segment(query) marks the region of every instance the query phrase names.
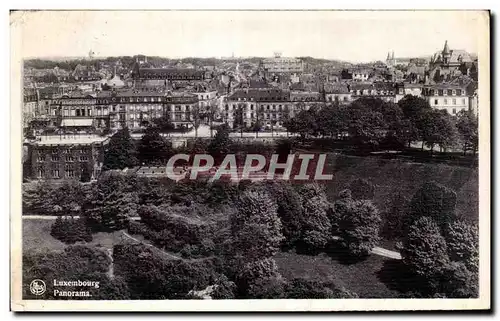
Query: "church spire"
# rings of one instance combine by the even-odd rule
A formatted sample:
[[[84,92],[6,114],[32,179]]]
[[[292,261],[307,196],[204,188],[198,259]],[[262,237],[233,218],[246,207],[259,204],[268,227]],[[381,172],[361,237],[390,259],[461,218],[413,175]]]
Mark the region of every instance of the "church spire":
[[[450,52],[447,41],[446,39],[443,51],[443,55],[448,55]]]

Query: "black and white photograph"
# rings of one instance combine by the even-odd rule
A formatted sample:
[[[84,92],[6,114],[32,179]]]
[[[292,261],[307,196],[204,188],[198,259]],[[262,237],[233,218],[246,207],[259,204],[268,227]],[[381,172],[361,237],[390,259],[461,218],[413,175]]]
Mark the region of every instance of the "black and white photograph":
[[[21,11],[10,11],[11,47],[11,309],[17,311],[256,311],[469,310],[490,309],[490,11],[444,11],[231,10]]]

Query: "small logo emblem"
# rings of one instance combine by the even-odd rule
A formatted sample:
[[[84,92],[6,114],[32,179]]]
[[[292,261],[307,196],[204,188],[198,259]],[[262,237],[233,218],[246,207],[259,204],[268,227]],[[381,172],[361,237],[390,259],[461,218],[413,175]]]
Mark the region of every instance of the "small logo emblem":
[[[34,279],[30,284],[30,289],[31,293],[38,296],[44,294],[46,290],[46,287],[45,282],[39,279]]]

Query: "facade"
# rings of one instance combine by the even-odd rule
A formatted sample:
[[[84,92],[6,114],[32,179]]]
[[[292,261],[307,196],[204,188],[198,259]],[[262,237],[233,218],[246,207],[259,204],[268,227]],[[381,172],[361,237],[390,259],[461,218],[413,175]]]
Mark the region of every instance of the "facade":
[[[148,90],[128,90],[126,91],[105,91],[94,94],[82,94],[66,95],[54,101],[51,107],[51,116],[56,120],[56,124],[66,132],[74,132],[100,130],[117,130],[124,127],[132,129],[140,129],[156,118],[168,117],[176,128],[183,125],[189,127],[193,124],[193,111],[198,108],[198,98],[194,94]]]
[[[353,83],[348,85],[349,91],[351,95],[352,100],[355,100],[359,98],[366,97],[379,98],[385,101],[390,102],[396,102],[396,89],[393,83],[381,82],[374,83]]]
[[[454,115],[463,110],[469,110],[469,98],[464,87],[458,85],[443,83],[445,84],[428,85],[423,88],[423,95],[429,103],[432,108],[440,110],[446,110],[449,114]]]
[[[247,89],[239,90],[227,97],[223,105],[222,116],[223,120],[226,121],[231,128],[237,128],[242,126],[250,127],[259,124],[264,127],[271,126],[275,126],[279,127],[283,125],[283,122],[293,116],[293,106],[290,101],[290,92],[279,89],[268,88],[262,89]]]
[[[327,103],[335,102],[341,104],[349,104],[352,100],[352,95],[349,89],[349,86],[343,83],[336,83],[332,84],[326,84],[324,87],[325,95],[325,99]]]
[[[419,83],[415,83],[403,82],[404,83],[400,83],[396,84],[397,91],[396,96],[396,101],[394,102],[397,102],[407,95],[412,95],[417,97],[421,97],[424,85]]]
[[[104,137],[81,135],[83,136],[49,136],[39,137],[37,141],[28,143],[28,161],[30,166],[25,167],[29,172],[24,174],[29,178],[34,179],[56,180],[63,179],[71,179],[80,180],[82,176],[87,175],[92,179],[97,178],[101,171],[103,162],[104,147],[109,142],[109,138]]]
[[[278,54],[275,54],[275,56],[271,58],[267,58],[263,60],[263,67],[267,73],[302,73],[304,70],[304,65],[302,60],[296,58],[282,57]]]
[[[367,81],[370,77],[370,70],[366,69],[358,69],[352,71],[352,80],[357,81]]]

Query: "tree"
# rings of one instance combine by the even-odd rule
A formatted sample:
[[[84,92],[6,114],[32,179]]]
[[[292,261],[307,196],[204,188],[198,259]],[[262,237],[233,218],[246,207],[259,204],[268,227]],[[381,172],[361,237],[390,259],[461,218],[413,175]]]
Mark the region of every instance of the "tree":
[[[418,126],[421,132],[422,141],[430,148],[432,153],[435,145],[439,145],[444,148],[452,146],[456,140],[457,132],[455,125],[452,118],[446,111],[441,111],[432,109],[422,114],[418,121]]]
[[[460,220],[457,220],[450,224],[449,224],[446,230],[445,236],[447,243],[448,253],[451,260],[454,261],[464,263],[467,269],[475,273],[478,273],[479,258],[478,229],[476,225]]]
[[[402,193],[395,193],[390,200],[386,209],[384,217],[385,226],[384,227],[384,235],[390,239],[402,237],[403,233],[403,228],[404,216],[408,211],[408,207],[411,200]]]
[[[247,263],[242,266],[239,272],[236,277],[236,284],[238,288],[239,296],[244,298],[248,297],[249,291],[256,282],[259,282],[259,280],[268,279],[277,279],[281,278],[276,262],[270,258],[265,258],[265,259],[253,261]]]
[[[59,216],[51,227],[51,231],[50,235],[59,240],[67,244],[73,244],[80,241],[87,242],[92,241],[92,234],[90,228],[86,224],[84,219],[76,219],[72,217],[61,219],[63,218]]]
[[[414,274],[431,283],[435,281],[442,273],[449,262],[447,251],[446,241],[440,233],[439,227],[430,217],[421,217],[412,224],[403,242],[403,246],[401,253],[404,263]]]
[[[101,175],[101,176],[93,188],[92,197],[88,200],[84,206],[84,215],[90,227],[95,231],[103,230],[105,231],[122,229],[126,227],[129,217],[137,216],[137,205],[139,200],[134,185],[134,177],[117,174],[112,174]]]
[[[442,229],[446,228],[447,224],[452,223],[455,218],[455,209],[457,197],[455,192],[445,186],[433,181],[425,182],[414,195],[410,203],[408,215],[406,216],[404,226],[406,230],[416,220],[422,217],[431,217],[438,225]]]
[[[245,191],[238,202],[238,211],[233,214],[230,219],[231,225],[231,230],[234,240],[235,254],[243,256],[249,260],[255,260],[268,257],[272,257],[278,250],[283,239],[283,235],[281,231],[281,222],[277,214],[277,206],[271,199],[268,194],[264,194],[263,192]]]
[[[427,100],[423,98],[412,95],[405,95],[398,103],[398,104],[402,111],[405,118],[414,122],[418,119],[423,112],[431,110],[431,108]]]
[[[369,104],[373,100],[356,100],[349,106],[348,113],[348,133],[354,143],[361,147],[364,145],[377,146],[385,136],[388,126],[388,125],[384,119],[384,115],[379,111],[374,110]]]
[[[133,167],[137,164],[136,152],[135,147],[129,132],[128,128],[123,128],[113,135],[110,140],[105,151],[104,155],[103,168],[104,170],[115,169],[121,169]]]
[[[328,215],[331,205],[327,200],[323,188],[317,184],[306,184],[308,185],[301,186],[299,190],[303,211],[302,221],[300,224],[302,227],[302,231],[301,240],[306,246],[315,249],[322,249],[330,240],[332,227]]]
[[[213,157],[216,163],[220,163],[229,151],[229,148],[231,144],[231,141],[229,137],[229,130],[228,125],[224,124],[219,126],[216,133],[214,138],[213,138],[208,146],[207,150],[209,154]]]
[[[158,118],[154,119],[153,121],[155,125],[161,133],[166,133],[171,131],[175,129],[175,125],[171,122],[170,118],[166,115],[165,116]]]
[[[212,294],[212,299],[235,299],[235,295],[237,290],[236,284],[232,281],[229,280],[225,275],[221,275],[221,277],[220,277],[216,280],[214,290]]]
[[[458,119],[456,125],[458,131],[463,148],[464,156],[468,150],[472,150],[473,154],[477,153],[478,145],[478,121],[477,117],[472,112],[463,110],[457,114]]]
[[[336,214],[339,218],[339,227],[341,243],[348,251],[352,256],[364,256],[369,254],[372,249],[376,246],[379,240],[379,232],[381,221],[379,212],[370,200],[362,200],[344,199],[337,202],[335,208]]]
[[[164,164],[172,152],[169,144],[161,135],[158,128],[150,126],[146,130],[140,141],[138,151],[139,149],[139,158],[143,163],[150,164]]]
[[[275,195],[278,208],[277,209],[277,213],[281,221],[283,234],[286,244],[292,245],[301,238],[303,214],[303,209],[300,196],[288,183],[278,184],[278,186]]]

